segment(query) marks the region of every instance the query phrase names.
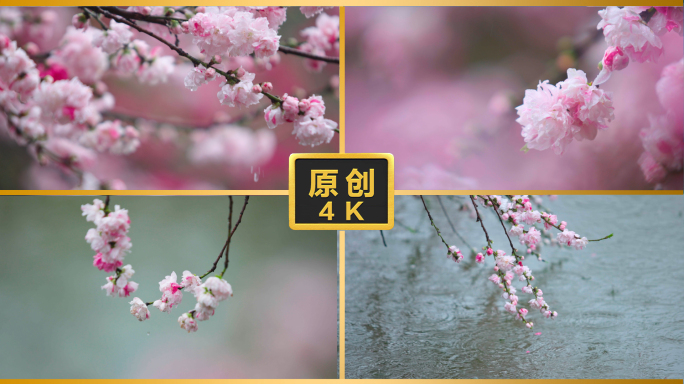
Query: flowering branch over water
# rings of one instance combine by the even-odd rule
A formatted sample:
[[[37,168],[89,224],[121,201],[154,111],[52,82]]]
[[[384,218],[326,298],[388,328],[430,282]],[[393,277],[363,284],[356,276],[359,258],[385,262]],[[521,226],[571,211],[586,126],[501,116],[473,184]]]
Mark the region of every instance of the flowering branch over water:
[[[170,313],[172,308],[180,304],[183,296],[182,291],[193,293],[197,301],[194,309],[181,315],[178,319],[180,326],[188,332],[196,332],[198,327],[197,321],[203,321],[214,315],[218,303],[233,295],[231,285],[223,279],[229,264],[229,249],[232,238],[240,224],[250,197],[246,196],[237,221],[233,227],[233,197],[229,196],[228,234],[224,245],[210,270],[199,277],[187,270],[183,272],[180,283],[177,283],[177,274],[173,272],[160,282],[161,298],[151,302],[145,302],[137,297],[132,298],[130,311],[140,322],[150,318],[149,306],[154,306],[163,312]],[[131,240],[127,235],[131,223],[127,210],[117,205],[110,210],[110,196],[107,196],[105,202],[95,198],[92,204],[81,205],[82,215],[97,226],[89,230],[85,238],[95,252],[93,265],[100,270],[115,273],[107,278],[107,283],[102,288],[108,296],[128,297],[138,289],[138,284],[130,280],[135,272],[130,264],[123,266],[125,254],[131,252]],[[220,274],[202,280],[216,270],[219,260],[225,256],[224,267]]]
[[[556,311],[552,311],[543,296],[543,291],[532,283],[535,279],[529,267],[524,264],[525,256],[514,246],[511,235],[517,236],[521,244],[527,247],[526,253],[535,255],[541,262],[540,248],[543,237],[545,243],[571,247],[575,249],[582,249],[591,241],[600,241],[612,238],[612,234],[599,239],[589,240],[567,229],[567,223],[563,221],[559,223],[556,216],[546,211],[534,209],[534,205],[541,207],[541,199],[536,196],[519,195],[515,196],[471,195],[470,200],[475,220],[480,224],[486,239],[486,245],[482,247],[482,252],[473,251],[475,261],[480,264],[484,263],[487,256],[492,256],[495,262],[494,273],[488,279],[502,289],[502,297],[506,300],[504,309],[518,320],[522,321],[529,329],[535,324],[527,319],[529,310],[519,305],[519,297],[512,281],[516,278],[526,283],[520,291],[534,296],[528,302],[529,308],[539,310],[545,318],[554,318],[558,315]],[[480,207],[491,208],[499,221],[510,246],[510,255],[502,250],[494,250],[492,240],[481,216]],[[420,196],[431,223],[447,250],[447,257],[457,263],[462,262],[463,256],[459,248],[446,242],[435,223],[424,199]],[[560,231],[554,239],[549,233],[550,227]],[[542,232],[537,228],[537,224],[543,224]],[[523,224],[529,225],[527,230]]]

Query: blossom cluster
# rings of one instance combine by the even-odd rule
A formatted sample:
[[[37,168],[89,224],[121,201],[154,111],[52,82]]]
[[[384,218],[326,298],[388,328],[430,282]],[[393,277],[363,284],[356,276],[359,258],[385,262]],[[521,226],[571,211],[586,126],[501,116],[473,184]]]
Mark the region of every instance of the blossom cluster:
[[[269,128],[273,128],[285,122],[294,123],[293,133],[302,145],[314,146],[329,142],[333,137],[337,123],[323,117],[325,110],[323,99],[317,95],[301,100],[287,94],[277,97],[270,94],[274,87],[270,82],[255,83],[256,75],[247,70],[241,65],[236,69],[220,73],[213,66],[224,62],[224,57],[238,57],[253,55],[257,59],[265,59],[277,55],[280,38],[278,29],[285,19],[285,8],[275,7],[200,7],[190,20],[181,24],[182,31],[193,36],[193,43],[211,60],[208,65],[198,64],[185,76],[184,85],[191,91],[197,91],[199,87],[220,78],[220,89],[217,95],[219,102],[230,107],[246,108],[259,103],[265,95],[271,100],[272,104],[264,110],[264,117]],[[300,33],[308,40],[297,48],[303,51],[323,56],[328,52],[336,51],[335,55],[339,55],[339,17],[321,13],[316,20],[316,26],[306,28]],[[320,72],[326,62],[320,60],[306,59],[307,67]],[[305,11],[313,14],[320,13],[322,9]]]
[[[68,9],[58,10],[6,7],[0,8],[0,124],[21,146],[26,146],[40,165],[52,163],[78,176],[80,188],[126,188],[121,180],[99,181],[98,177],[103,173],[102,154],[128,155],[136,151],[144,138],[139,129],[137,117],[113,110],[116,103],[104,81],[113,77],[132,78],[141,84],[151,86],[167,82],[179,66],[176,62],[187,58],[192,64],[185,79],[185,87],[192,92],[213,81],[221,82],[217,97],[221,106],[247,108],[268,99],[277,106],[283,98],[272,94],[273,83],[256,81],[256,69],[269,70],[280,61],[280,27],[287,19],[287,7],[160,7],[136,6],[131,7],[82,7],[82,13],[72,14]],[[230,137],[237,139],[233,143],[219,142],[212,144],[212,150],[248,142],[248,146],[237,151],[223,152],[223,164],[258,165],[268,160],[274,151],[275,135],[258,132],[251,134],[254,140],[246,140],[247,134],[215,135],[197,135],[208,139]],[[339,49],[339,18],[329,16],[322,11],[327,7],[302,7],[301,11],[309,17],[318,16],[315,27],[307,28],[305,34],[310,43],[324,48],[328,54]],[[317,111],[325,106],[296,118],[294,133],[302,144],[315,145],[329,142],[334,135],[335,122],[323,118]],[[196,156],[196,149],[183,147],[183,155],[216,159],[220,155],[213,151],[211,156]],[[71,26],[59,24],[57,18],[69,14]],[[235,160],[235,152],[247,153],[244,160]],[[296,41],[287,48],[293,53],[299,45]],[[300,87],[292,90],[302,98]],[[226,132],[220,126],[211,132]],[[233,122],[238,120],[219,120],[215,123]],[[248,111],[243,118],[255,118]],[[323,101],[315,95],[307,99]],[[181,141],[182,146],[196,141]]]
[[[173,308],[181,303],[183,296],[183,291],[193,294],[197,300],[194,309],[181,315],[178,319],[180,327],[190,333],[197,331],[198,327],[197,321],[203,321],[208,319],[213,315],[218,304],[233,295],[232,288],[228,282],[217,276],[210,277],[204,282],[196,275],[187,270],[182,273],[180,283],[177,282],[177,274],[173,272],[159,283],[161,297],[151,304],[162,312],[170,313]],[[130,312],[141,322],[149,318],[149,311],[146,303],[136,297],[130,302],[131,306]]]
[[[532,197],[525,195],[515,195],[509,199],[498,196],[490,196],[486,203],[490,206],[494,204],[501,214],[502,219],[512,225],[509,231],[510,234],[517,236],[521,244],[525,245],[529,251],[528,253],[535,251],[542,238],[542,233],[534,226],[537,224],[543,224],[543,231],[546,232],[552,228],[556,228],[560,231],[555,238],[557,244],[571,247],[577,250],[581,250],[585,248],[588,243],[587,238],[579,236],[573,231],[567,229],[567,222],[563,221],[559,221],[556,215],[534,209]],[[524,224],[529,225],[526,230]]]
[[[472,216],[481,218],[474,201],[485,207],[493,209],[506,230],[508,237],[515,236],[526,249],[526,254],[533,254],[541,261],[540,247],[542,243],[570,247],[580,251],[590,242],[586,237],[582,237],[567,228],[567,222],[559,220],[557,216],[542,209],[541,197],[524,195],[508,196],[484,195],[474,197]],[[493,274],[487,279],[502,289],[502,297],[506,300],[503,309],[530,328],[535,324],[528,320],[529,311],[533,309],[539,311],[544,317],[553,319],[559,315],[556,311],[552,311],[549,304],[545,301],[542,290],[532,283],[535,279],[530,268],[525,264],[525,253],[519,253],[514,247],[509,255],[505,251],[492,249],[492,243],[487,234],[488,243],[481,252],[473,251],[475,263],[484,264],[486,258],[491,256],[494,261]],[[461,252],[456,246],[449,246],[447,257],[458,263],[464,258]],[[518,291],[533,296],[528,300],[519,298]],[[516,280],[524,283],[519,290],[513,285]],[[559,231],[554,238],[549,232],[553,230]],[[527,309],[520,303],[527,302]]]
[[[586,75],[583,71],[570,68],[567,72],[567,79],[554,85],[546,81],[540,82],[536,90],[526,90],[522,105],[516,108],[519,117],[516,121],[523,126],[522,135],[528,149],[544,150],[552,147],[555,153],[561,154],[569,143],[574,139],[580,141],[584,139],[593,140],[596,136],[598,131],[606,128],[608,124],[614,117],[611,93],[604,91],[596,86],[588,84]]]
[[[325,106],[322,97],[315,95],[305,99],[300,100],[296,97],[285,94],[282,99],[275,102],[264,110],[264,115],[269,128],[274,128],[286,122],[294,122],[294,128],[293,133],[302,145],[315,146],[324,143],[329,143],[334,135],[334,131],[337,127],[337,123],[331,120],[324,118]]]
[[[93,257],[93,266],[107,273],[116,272],[112,275],[107,277],[107,283],[100,288],[106,291],[107,296],[127,297],[138,289],[138,284],[130,280],[135,272],[130,264],[123,266],[124,256],[129,253],[132,245],[131,240],[127,235],[130,228],[130,220],[127,209],[122,209],[118,204],[112,211],[102,200],[95,199],[92,204],[81,205],[82,214],[88,222],[92,222],[96,227],[90,228],[86,234],[85,239],[96,253]]]
[[[669,31],[684,35],[684,15],[682,7],[664,7],[634,6],[620,7],[612,6],[598,12],[602,19],[596,27],[602,30],[608,47],[602,60],[599,64],[600,73],[593,83],[597,85],[603,83],[609,79],[612,71],[625,69],[631,60],[638,63],[655,62],[663,53],[663,45],[660,37]]]
[[[123,266],[124,256],[131,250],[131,240],[127,235],[130,228],[130,219],[126,210],[117,205],[110,211],[109,197],[106,202],[96,199],[90,204],[81,205],[81,210],[87,221],[95,224],[96,228],[89,229],[85,238],[95,252],[93,265],[100,270],[115,274],[107,277],[107,283],[101,287],[110,296],[127,297],[138,289],[138,284],[130,280],[135,272],[130,264]],[[183,314],[178,318],[179,326],[189,332],[195,332],[197,328],[197,321],[203,321],[212,317],[218,304],[233,295],[231,285],[222,278],[225,268],[221,275],[209,277],[203,283],[201,279],[209,273],[200,277],[187,270],[184,271],[179,282],[175,271],[159,282],[160,298],[152,302],[147,303],[135,296],[130,303],[130,313],[141,322],[150,318],[149,305],[169,314],[173,308],[181,304],[184,291],[193,294],[197,301],[193,310]]]
[[[523,104],[516,108],[520,117],[515,121],[522,125],[522,135],[526,144],[525,148],[541,150],[552,148],[559,155],[572,140],[593,140],[599,130],[605,129],[610,121],[614,119],[611,93],[601,90],[598,86],[609,80],[612,72],[626,68],[630,61],[641,63],[656,62],[663,53],[662,35],[670,32],[684,35],[684,15],[682,7],[660,7],[640,6],[618,7],[611,6],[598,12],[602,19],[596,27],[602,31],[608,46],[599,65],[600,72],[593,82],[588,82],[584,72],[573,68],[568,69],[567,79],[555,85],[550,84],[546,81],[540,82],[536,90],[526,90]],[[674,120],[669,116],[651,118],[651,127],[641,132],[646,152],[639,162],[648,180],[653,181],[662,179],[668,170],[681,170],[681,141],[677,136],[677,126],[681,126],[681,120]],[[681,82],[674,81],[663,73],[672,90],[677,86],[681,88]],[[655,142],[666,148],[662,151],[656,148]],[[670,69],[668,75],[677,70]],[[676,108],[681,109],[681,101]]]
[[[215,55],[226,56],[244,56],[253,54],[259,58],[271,56],[277,52],[281,36],[277,34],[279,26],[285,21],[286,15],[284,9],[276,7],[266,7],[252,10],[247,7],[205,7],[189,20],[181,24],[181,31],[193,36],[193,44],[197,45],[201,52],[210,57]]]
[[[307,40],[297,48],[307,53],[311,53],[320,56],[324,56],[328,55],[335,56],[339,56],[339,16],[330,16],[325,13],[321,13],[316,20],[316,25],[305,29],[301,31],[301,35]],[[319,72],[325,67],[326,62],[318,60],[306,59],[304,62],[306,68],[314,72]]]
[[[102,49],[92,45],[86,33],[72,29],[65,35],[62,46],[53,52],[44,64],[37,65],[26,52],[7,36],[0,35],[0,114],[4,116],[4,124],[13,138],[19,143],[25,145],[34,145],[40,162],[47,161],[46,153],[51,154],[50,158],[86,171],[94,165],[98,153],[130,154],[139,146],[138,131],[131,126],[126,126],[116,120],[104,120],[102,113],[114,107],[114,98],[99,79],[103,73],[99,59],[90,60],[89,55],[93,54],[101,58],[106,57]]]

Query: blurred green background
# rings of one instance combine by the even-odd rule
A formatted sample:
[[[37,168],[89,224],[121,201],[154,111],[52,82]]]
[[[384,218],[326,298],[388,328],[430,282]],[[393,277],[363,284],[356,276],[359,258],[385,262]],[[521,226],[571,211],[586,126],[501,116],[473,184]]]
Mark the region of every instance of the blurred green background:
[[[141,324],[129,312],[129,298],[110,298],[100,288],[108,274],[92,267],[93,252],[83,238],[92,225],[81,216],[80,205],[92,202],[93,197],[27,196],[22,197],[2,196],[0,200],[0,306],[3,316],[0,327],[0,378],[337,378],[337,240],[335,231],[293,231],[288,228],[287,196],[252,196],[242,222],[231,244],[230,265],[225,277],[234,289],[234,296],[220,304],[214,317],[199,324],[199,331],[190,335],[178,327],[177,317],[194,307],[195,298],[186,292],[180,306],[167,315],[151,307],[151,318]],[[173,271],[180,275],[187,269],[199,275],[207,271],[223,245],[227,230],[228,197],[193,197],[113,196],[111,203],[130,210],[132,251],[125,259],[136,271],[133,280],[141,285],[134,295],[149,302],[160,297],[158,282]],[[243,197],[235,197],[236,210],[242,207]]]

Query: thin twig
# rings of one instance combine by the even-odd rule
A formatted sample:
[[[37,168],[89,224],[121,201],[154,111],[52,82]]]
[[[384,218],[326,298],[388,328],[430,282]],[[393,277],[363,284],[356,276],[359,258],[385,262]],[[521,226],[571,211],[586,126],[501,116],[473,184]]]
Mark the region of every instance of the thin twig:
[[[476,221],[480,223],[483,230],[485,234],[488,245],[489,246],[491,246],[492,242],[485,227],[484,226],[482,219],[478,210],[478,206],[473,195],[471,195],[470,198],[472,202],[472,204],[475,210],[477,218]]]
[[[387,244],[382,230],[380,230],[380,232],[382,240],[384,247],[387,247]]]
[[[231,236],[232,215],[233,213],[233,203],[232,196],[230,196],[229,210],[228,223],[229,221],[228,234],[226,240],[223,247],[214,262],[210,270],[204,274],[199,277],[202,279],[208,275],[216,270],[218,263],[224,254],[225,250],[227,258],[227,249],[229,245]]]
[[[451,221],[449,216],[444,205],[443,204],[439,195],[436,195],[437,199],[446,218],[453,231],[466,246],[472,250],[473,249],[464,238],[460,234],[455,228],[455,227]]]
[[[433,219],[422,195],[420,195],[420,198],[423,204],[424,208],[427,213],[432,226],[433,226],[441,240],[447,248],[448,249],[449,249],[449,245],[444,239],[439,229],[436,225]]]
[[[222,278],[226,271],[228,267],[229,262],[228,255],[228,248],[230,244],[232,237],[240,224],[242,220],[243,215],[249,200],[250,196],[245,196],[245,198],[244,203],[237,221],[232,229],[228,238],[228,241],[226,249],[226,256],[224,264],[224,268],[219,277]]]
[[[182,22],[189,20],[186,18],[179,18],[167,16],[143,15],[142,13],[129,11],[116,7],[100,7],[103,9],[128,19],[143,21],[156,24],[168,26],[168,22],[175,20],[175,21]]]

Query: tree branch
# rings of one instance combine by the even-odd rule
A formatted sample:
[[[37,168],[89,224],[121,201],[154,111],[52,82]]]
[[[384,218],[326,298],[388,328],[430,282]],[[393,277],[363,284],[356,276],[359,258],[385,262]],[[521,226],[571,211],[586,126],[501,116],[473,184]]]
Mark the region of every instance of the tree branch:
[[[420,195],[420,198],[423,204],[424,208],[427,213],[432,226],[433,226],[441,240],[447,248],[448,249],[449,249],[449,245],[444,239],[439,229],[434,222],[429,210],[428,209],[424,199],[422,195]]]
[[[487,242],[489,247],[491,246],[492,242],[485,227],[484,226],[482,219],[478,210],[478,206],[473,195],[471,195],[470,198],[473,206],[475,210],[476,214],[477,217],[476,222],[480,222],[482,228],[485,234]]]
[[[339,64],[339,57],[322,56],[309,53],[293,48],[281,45],[279,48],[279,51],[288,54],[299,56],[306,58],[335,64]]]

